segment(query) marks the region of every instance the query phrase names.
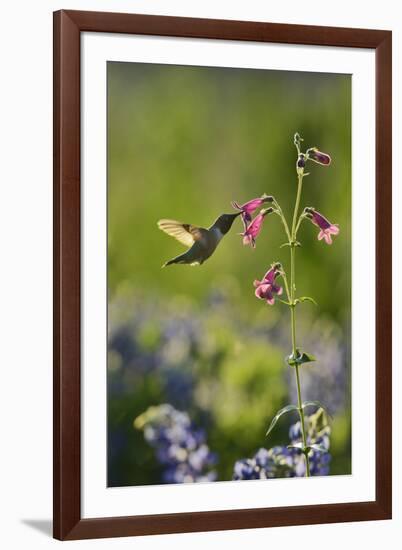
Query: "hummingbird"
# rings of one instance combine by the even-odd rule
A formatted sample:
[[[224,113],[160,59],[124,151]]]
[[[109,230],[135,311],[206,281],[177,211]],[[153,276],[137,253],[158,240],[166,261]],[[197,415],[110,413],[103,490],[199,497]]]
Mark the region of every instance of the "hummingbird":
[[[162,267],[165,267],[174,264],[188,264],[192,266],[203,264],[214,252],[222,238],[230,230],[235,219],[242,212],[238,212],[234,214],[222,214],[216,220],[208,229],[185,223],[169,219],[162,219],[157,222],[158,228],[174,238],[189,248],[186,252],[166,262]]]

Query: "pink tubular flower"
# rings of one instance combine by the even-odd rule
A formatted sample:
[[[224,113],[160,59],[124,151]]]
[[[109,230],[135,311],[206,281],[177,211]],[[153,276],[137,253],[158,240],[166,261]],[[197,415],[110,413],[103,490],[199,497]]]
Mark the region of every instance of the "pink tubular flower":
[[[262,228],[264,217],[269,213],[273,211],[272,207],[261,211],[245,228],[244,232],[240,234],[243,236],[243,244],[246,245],[250,244],[254,249],[256,245],[255,241],[260,232]]]
[[[319,164],[324,165],[329,165],[331,162],[331,157],[327,154],[320,151],[315,147],[308,149],[306,153],[309,159]]]
[[[265,300],[269,305],[273,305],[275,301],[274,294],[281,295],[284,289],[280,286],[275,284],[275,279],[279,273],[278,268],[278,264],[273,264],[264,276],[263,281],[255,280],[254,282],[255,292],[255,296],[259,299]]]
[[[320,231],[318,235],[318,240],[324,239],[327,244],[330,245],[332,244],[332,239],[331,235],[339,235],[339,226],[336,224],[331,224],[323,215],[311,208],[307,208],[306,211],[308,216],[313,224],[320,228]]]
[[[258,198],[252,199],[240,206],[236,201],[232,201],[232,207],[240,211],[245,231],[250,223],[252,219],[252,215],[254,211],[267,202],[273,202],[273,197],[265,194]]]

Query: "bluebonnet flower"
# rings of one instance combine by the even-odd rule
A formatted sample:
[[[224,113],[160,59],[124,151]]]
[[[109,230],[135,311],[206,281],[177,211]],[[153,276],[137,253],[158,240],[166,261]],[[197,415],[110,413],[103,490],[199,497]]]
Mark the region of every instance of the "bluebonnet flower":
[[[268,450],[264,448],[260,448],[254,456],[250,459],[245,459],[239,460],[235,463],[233,477],[234,480],[248,479],[266,479],[284,477],[295,477],[293,465],[293,458],[294,452],[286,447],[276,446]]]
[[[216,461],[216,457],[210,450],[205,441],[205,433],[193,425],[187,413],[179,411],[169,404],[164,404],[156,407],[151,407],[141,415],[135,419],[134,426],[139,429],[143,429],[146,441],[155,449],[157,459],[165,468],[163,474],[163,481],[167,483],[179,483],[212,481],[216,480],[216,472],[210,468]]]
[[[243,459],[236,461],[235,466],[234,464],[233,480],[243,480],[262,479],[266,479],[266,477],[264,469],[258,466],[254,458],[250,459]]]
[[[276,446],[268,450],[262,447],[252,458],[239,460],[234,464],[233,480],[246,480],[291,477],[305,477],[305,460],[300,450],[283,446]],[[320,408],[316,413],[306,418],[307,434],[307,445],[317,444],[328,452],[312,449],[309,454],[310,472],[312,476],[324,476],[329,474],[329,464],[332,456],[328,453],[330,442],[330,428],[327,424],[324,412]],[[289,430],[290,445],[297,445],[302,439],[300,422],[296,422]]]
[[[307,445],[318,445],[328,452],[324,452],[316,449],[312,449],[309,454],[310,474],[313,476],[324,476],[329,474],[329,467],[331,456],[329,452],[330,444],[330,436],[331,430],[327,420],[326,415],[322,409],[318,409],[314,414],[306,418],[306,422],[307,434],[306,432]],[[299,420],[289,429],[289,436],[291,441],[291,445],[296,445],[302,442],[301,424]],[[294,457],[294,468],[298,471],[297,476],[305,477],[305,462],[304,458],[300,452],[296,451],[297,454]]]

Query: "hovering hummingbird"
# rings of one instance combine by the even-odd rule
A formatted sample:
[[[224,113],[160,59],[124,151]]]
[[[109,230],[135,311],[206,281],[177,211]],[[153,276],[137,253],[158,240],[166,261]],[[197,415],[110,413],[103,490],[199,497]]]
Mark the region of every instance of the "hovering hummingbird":
[[[167,234],[175,238],[184,245],[190,248],[186,252],[166,262],[162,267],[174,264],[179,264],[200,265],[208,259],[214,252],[224,235],[230,230],[233,223],[236,218],[241,212],[233,214],[222,214],[217,219],[208,229],[184,223],[169,219],[162,219],[157,222],[158,227]]]

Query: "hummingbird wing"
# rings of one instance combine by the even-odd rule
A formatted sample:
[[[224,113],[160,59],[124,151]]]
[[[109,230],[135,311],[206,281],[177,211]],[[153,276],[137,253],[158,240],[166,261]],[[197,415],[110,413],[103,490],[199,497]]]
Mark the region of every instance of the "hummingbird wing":
[[[169,219],[162,219],[157,222],[158,227],[167,234],[173,237],[187,247],[191,247],[196,242],[202,243],[208,233],[207,229],[189,224],[181,223],[181,222]]]

